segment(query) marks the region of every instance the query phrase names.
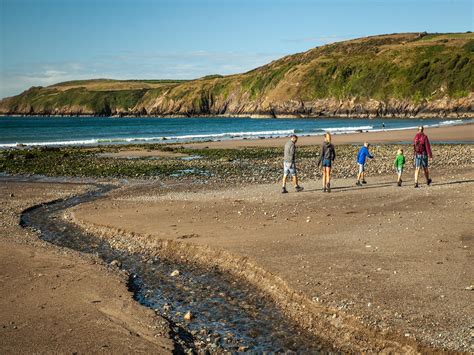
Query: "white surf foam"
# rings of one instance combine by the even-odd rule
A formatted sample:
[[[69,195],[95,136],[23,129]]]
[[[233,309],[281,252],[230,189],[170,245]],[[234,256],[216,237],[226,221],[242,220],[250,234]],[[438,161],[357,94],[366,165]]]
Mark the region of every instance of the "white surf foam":
[[[202,134],[190,135],[168,136],[146,137],[103,138],[96,139],[61,141],[29,142],[8,143],[0,144],[0,148],[7,148],[16,147],[20,145],[31,146],[54,146],[77,145],[89,145],[103,143],[122,143],[141,142],[160,141],[167,140],[174,141],[208,139],[231,138],[257,137],[261,136],[270,137],[280,137],[289,135],[294,133],[296,130],[276,130],[272,131],[260,131],[238,132],[228,132],[213,134]]]
[[[98,143],[98,140],[94,139],[89,139],[87,140],[82,140],[60,141],[54,141],[48,142],[50,141],[40,142],[32,142],[26,143],[22,142],[12,143],[4,143],[0,144],[0,148],[4,148],[15,147],[24,145],[25,146],[53,146],[76,145],[87,145],[94,144]]]
[[[334,127],[326,128],[322,128],[320,129],[327,132],[336,133],[351,133],[359,131],[363,131],[372,130],[373,128],[373,126],[354,126],[352,127]]]
[[[385,131],[411,130],[417,128],[417,126],[413,126],[390,128],[381,129],[381,128],[374,129],[370,124],[363,126],[327,127],[318,129],[314,132],[303,131],[295,129],[283,130],[227,132],[219,133],[181,135],[171,136],[142,137],[104,138],[95,138],[80,140],[50,141],[32,142],[0,143],[0,148],[13,148],[21,145],[30,146],[46,146],[91,145],[107,143],[123,143],[156,142],[165,140],[174,141],[180,141],[228,139],[235,139],[263,137],[269,138],[276,137],[284,137],[296,133],[303,136],[317,136],[322,135],[326,132],[330,132],[336,134],[341,134],[354,133],[362,131],[378,132]],[[448,120],[433,124],[425,125],[425,127],[443,127],[470,123],[474,123],[473,119],[460,120]]]

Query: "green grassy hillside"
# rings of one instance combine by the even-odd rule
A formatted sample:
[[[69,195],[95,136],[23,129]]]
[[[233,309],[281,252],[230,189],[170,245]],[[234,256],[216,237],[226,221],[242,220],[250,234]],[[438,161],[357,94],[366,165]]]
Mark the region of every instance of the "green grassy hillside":
[[[102,79],[61,83],[48,87],[34,87],[17,96],[0,100],[0,113],[9,114],[135,115],[214,115],[323,116],[443,116],[474,117],[474,33],[428,34],[410,33],[369,37],[321,46],[305,52],[285,57],[246,73],[228,76],[210,75],[200,79],[188,81],[156,80],[131,80],[123,81]]]

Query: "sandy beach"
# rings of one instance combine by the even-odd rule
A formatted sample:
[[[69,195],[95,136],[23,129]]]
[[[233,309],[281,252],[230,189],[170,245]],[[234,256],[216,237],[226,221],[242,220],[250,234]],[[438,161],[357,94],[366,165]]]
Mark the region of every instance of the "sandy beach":
[[[472,227],[472,197],[473,171],[454,170],[450,171],[437,171],[434,185],[414,190],[412,186],[396,187],[390,177],[373,177],[365,188],[357,188],[343,180],[335,180],[332,194],[322,194],[316,181],[306,184],[305,192],[280,195],[275,185],[248,186],[244,189],[180,188],[147,187],[120,190],[103,200],[77,207],[72,211],[77,223],[109,236],[124,235],[125,244],[141,248],[158,248],[159,241],[168,240],[220,250],[248,260],[282,279],[287,286],[318,305],[322,314],[334,314],[334,318],[354,316],[360,324],[383,334],[395,333],[407,342],[412,341],[439,349],[463,351],[472,351],[472,273],[469,266],[473,248]],[[333,329],[317,329],[320,335],[346,349],[351,347],[334,338]],[[215,264],[229,271],[232,266],[217,258],[200,262]],[[352,343],[352,349],[363,349],[365,345]]]
[[[474,44],[472,0],[407,1],[349,1],[267,0],[235,1],[180,0],[176,1],[124,0],[120,1],[0,0],[0,355],[35,354],[156,354],[160,355],[321,354],[474,354]]]
[[[152,311],[135,302],[127,288],[127,276],[111,269],[96,257],[75,252],[65,248],[60,248],[40,240],[37,233],[19,226],[19,217],[22,210],[35,204],[73,195],[85,190],[89,186],[81,184],[66,184],[2,180],[0,186],[0,346],[1,353],[89,353],[94,352],[117,353],[137,352],[148,353],[173,353],[174,345],[168,334],[170,330],[167,322]]]
[[[240,169],[261,165],[271,168],[257,171],[253,175],[179,176],[114,182],[119,188],[92,202],[83,203],[64,212],[63,219],[109,243],[115,249],[146,256],[146,265],[157,257],[186,265],[197,265],[204,270],[215,270],[248,283],[267,296],[286,317],[336,350],[347,351],[425,352],[434,350],[473,351],[472,306],[473,275],[470,267],[473,247],[473,184],[472,145],[434,145],[433,186],[427,187],[422,178],[421,188],[413,189],[413,169],[407,166],[403,187],[396,187],[393,172],[393,147],[385,143],[411,141],[414,131],[398,131],[334,136],[334,142],[341,153],[336,163],[332,194],[322,194],[313,152],[318,150],[321,137],[301,137],[303,192],[281,195],[278,181],[281,157],[272,155],[242,159]],[[0,183],[1,223],[0,227],[2,300],[0,304],[2,352],[22,352],[33,347],[40,352],[88,352],[92,351],[166,353],[176,348],[175,340],[170,338],[170,324],[159,314],[170,314],[168,308],[156,308],[157,313],[138,304],[127,289],[127,274],[93,256],[55,246],[38,239],[38,233],[19,226],[19,216],[28,206],[79,194],[94,187],[87,183],[7,177]],[[373,148],[378,158],[369,164],[368,184],[363,187],[353,186],[353,148],[343,144],[358,143],[366,139],[379,145]],[[431,142],[472,142],[472,125],[426,129]],[[181,159],[185,153],[141,148],[119,147],[100,159],[153,157],[155,152],[160,159]],[[188,144],[194,148],[281,147],[287,138],[196,143]],[[207,163],[217,167],[235,164],[226,158],[218,158]],[[214,337],[199,349],[210,350]]]
[[[360,144],[366,141],[376,144],[404,142],[412,142],[417,128],[410,130],[400,130],[342,134],[337,134],[333,135],[333,143],[337,145],[344,144]],[[467,124],[455,126],[426,128],[425,132],[429,137],[431,142],[474,142],[474,124]],[[200,148],[205,147],[227,149],[247,147],[274,147],[283,146],[288,138],[274,138],[272,139],[240,140],[228,140],[217,142],[193,143],[186,144],[185,147]],[[320,145],[322,141],[322,136],[302,136],[299,140],[299,145]]]

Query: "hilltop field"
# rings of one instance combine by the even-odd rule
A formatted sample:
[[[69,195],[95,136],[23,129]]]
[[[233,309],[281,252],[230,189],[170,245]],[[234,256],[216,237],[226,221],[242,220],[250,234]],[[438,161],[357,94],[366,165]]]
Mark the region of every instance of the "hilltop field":
[[[474,33],[439,34],[405,33],[369,37],[330,44],[285,57],[245,73],[227,76],[213,75],[194,80],[119,80],[101,79],[65,82],[46,87],[33,87],[19,95],[0,100],[0,114],[42,115],[159,116],[215,116],[320,117],[474,117]]]

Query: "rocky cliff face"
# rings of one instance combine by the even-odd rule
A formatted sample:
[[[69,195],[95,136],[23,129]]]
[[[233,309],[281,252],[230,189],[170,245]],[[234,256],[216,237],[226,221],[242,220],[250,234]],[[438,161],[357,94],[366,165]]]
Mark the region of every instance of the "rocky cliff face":
[[[447,96],[433,101],[424,100],[418,103],[408,100],[391,99],[387,101],[382,101],[373,99],[365,100],[358,98],[343,99],[329,98],[310,101],[298,101],[294,100],[269,102],[262,102],[240,97],[231,97],[225,101],[214,101],[203,107],[195,107],[187,102],[158,99],[150,105],[140,105],[131,112],[116,112],[115,114],[145,115],[156,116],[229,116],[273,117],[277,118],[292,117],[347,117],[364,118],[385,117],[400,118],[407,117],[474,118],[474,92],[467,96],[456,100]]]
[[[113,116],[117,115],[148,116],[213,116],[330,117],[474,117],[474,33],[432,35],[413,33],[370,37],[323,46],[301,53],[285,57],[249,72],[225,77],[211,76],[196,80],[183,82],[133,82],[133,89],[129,82],[108,80],[81,81],[59,84],[44,88],[34,87],[17,96],[0,100],[0,114],[47,115],[94,115]]]

